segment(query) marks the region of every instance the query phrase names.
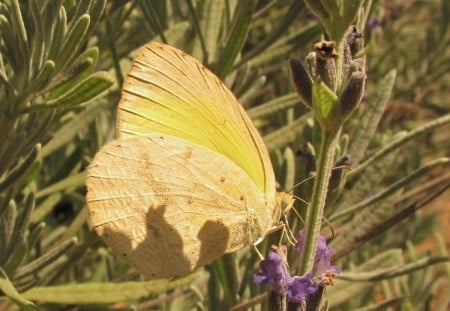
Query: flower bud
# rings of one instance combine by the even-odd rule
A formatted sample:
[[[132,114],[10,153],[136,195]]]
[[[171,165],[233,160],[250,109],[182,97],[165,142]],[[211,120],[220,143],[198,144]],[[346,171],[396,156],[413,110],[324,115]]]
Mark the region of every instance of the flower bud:
[[[312,108],[312,80],[311,78],[300,61],[293,59],[289,59],[289,64],[291,76],[292,81],[295,89],[302,101],[307,107]]]
[[[314,47],[316,54],[316,59],[317,65],[316,69],[318,75],[321,79],[331,90],[336,91],[336,72],[335,59],[339,56],[335,48],[337,44],[333,41],[322,41],[315,44]]]
[[[362,71],[356,71],[352,73],[348,82],[339,98],[340,106],[340,113],[343,118],[347,119],[357,106],[360,102],[364,91],[365,86],[366,74]]]
[[[344,37],[344,43],[345,47],[349,50],[350,54],[350,58],[353,59],[357,53],[361,50],[361,48],[363,45],[363,36],[361,32],[360,33],[356,27],[357,26],[351,26],[347,31]]]

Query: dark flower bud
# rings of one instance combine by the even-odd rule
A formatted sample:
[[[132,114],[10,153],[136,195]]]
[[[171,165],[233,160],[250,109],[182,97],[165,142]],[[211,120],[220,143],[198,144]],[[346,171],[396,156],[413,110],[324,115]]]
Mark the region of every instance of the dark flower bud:
[[[361,32],[360,33],[356,27],[357,26],[351,26],[345,35],[344,40],[344,44],[349,48],[351,53],[351,57],[354,58],[356,55],[361,49],[364,43],[363,40],[363,36]]]
[[[317,73],[321,79],[331,90],[336,91],[336,70],[335,59],[339,56],[335,48],[337,44],[333,41],[322,41],[315,44],[314,49],[316,53],[317,64],[316,67]]]
[[[292,81],[295,89],[302,101],[307,107],[312,108],[312,80],[304,67],[300,61],[293,59],[289,59],[289,64],[291,76]]]
[[[340,112],[342,116],[346,119],[353,111],[357,107],[361,100],[364,91],[365,85],[366,76],[365,72],[361,71],[356,71],[351,74],[350,78],[341,95],[339,99],[340,105]]]

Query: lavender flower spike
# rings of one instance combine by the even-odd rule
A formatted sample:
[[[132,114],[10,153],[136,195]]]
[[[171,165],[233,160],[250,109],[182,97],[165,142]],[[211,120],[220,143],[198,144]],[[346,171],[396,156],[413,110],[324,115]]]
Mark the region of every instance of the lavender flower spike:
[[[316,292],[318,288],[316,284],[313,283],[312,278],[312,274],[313,273],[309,272],[302,277],[296,276],[289,282],[288,287],[288,293],[289,301],[297,303],[300,303],[305,300],[307,296]]]
[[[315,255],[313,273],[316,277],[320,277],[325,276],[331,280],[330,282],[323,282],[325,286],[332,283],[333,276],[341,272],[340,268],[331,265],[331,261],[332,249],[327,246],[325,237],[319,235],[319,239]],[[300,253],[303,251],[304,242],[306,233],[304,228],[299,231],[297,238],[298,238],[297,242],[295,246],[295,250]]]
[[[272,248],[269,252],[266,259],[262,260],[260,265],[262,272],[254,274],[253,281],[255,283],[263,283],[267,284],[271,286],[274,292],[280,295],[286,295],[287,291],[288,283],[291,279],[287,263],[280,254],[280,250],[276,247],[272,246]]]

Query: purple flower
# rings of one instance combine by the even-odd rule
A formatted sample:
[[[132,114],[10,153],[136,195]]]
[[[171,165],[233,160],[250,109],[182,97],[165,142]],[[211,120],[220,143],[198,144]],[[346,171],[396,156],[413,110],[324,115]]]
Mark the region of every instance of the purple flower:
[[[313,270],[315,276],[331,275],[332,273],[333,276],[340,273],[342,271],[336,266],[331,266],[331,261],[332,249],[327,246],[326,242],[326,238],[320,235],[319,238],[316,250],[315,255]],[[295,250],[300,253],[303,251],[306,233],[305,229],[301,229],[298,233],[297,239],[298,238],[297,242],[295,246]]]
[[[312,278],[312,274],[313,273],[309,272],[302,277],[296,276],[288,283],[288,297],[291,302],[300,303],[305,300],[307,296],[316,292],[318,288],[316,284],[313,283]]]
[[[260,264],[261,272],[254,275],[253,280],[254,283],[264,283],[270,285],[275,293],[282,295],[286,295],[287,291],[287,285],[291,278],[288,268],[287,264],[276,250],[273,249],[268,252],[267,259],[262,260]]]

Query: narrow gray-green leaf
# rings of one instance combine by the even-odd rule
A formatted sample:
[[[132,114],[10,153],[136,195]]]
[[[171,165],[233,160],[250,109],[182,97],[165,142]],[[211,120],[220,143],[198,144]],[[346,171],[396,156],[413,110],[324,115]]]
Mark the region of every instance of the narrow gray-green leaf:
[[[342,208],[346,208],[364,200],[369,196],[373,195],[375,192],[379,191],[380,185],[382,181],[390,171],[398,153],[398,150],[394,151],[384,157],[368,166],[363,174],[354,182],[352,187],[343,192],[339,200],[333,209],[335,213],[339,213]],[[406,134],[401,132],[393,137],[394,140]]]
[[[37,1],[30,1],[29,4],[33,25],[34,31],[32,40],[31,61],[31,67],[33,76],[35,76],[37,69],[40,69],[43,62],[44,56],[44,50],[46,42],[45,43],[44,22],[40,10],[41,9]]]
[[[58,16],[54,24],[50,33],[51,36],[47,39],[49,43],[48,54],[48,58],[53,60],[57,58],[61,50],[63,43],[67,25],[66,26],[67,19],[66,12],[64,6],[59,6]]]
[[[114,80],[105,72],[96,72],[84,80],[68,92],[56,99],[44,104],[34,105],[27,107],[20,112],[22,113],[26,113],[39,111],[60,108],[58,109],[67,109],[87,102],[106,90],[114,84]]]
[[[320,27],[316,25],[308,25],[308,26],[293,30],[292,33],[282,37],[276,42],[265,50],[264,53],[260,54],[250,61],[251,66],[256,68],[278,61],[286,60],[286,55],[298,54],[299,44],[300,41],[302,45],[307,45],[314,40],[317,40],[322,33],[322,31]]]
[[[405,297],[400,297],[398,298],[388,299],[381,302],[357,309],[354,311],[380,311],[389,310],[389,308],[396,308],[394,307],[400,308],[402,304],[407,298]]]
[[[46,266],[50,264],[73,248],[77,242],[77,238],[73,238],[70,240],[65,242],[51,250],[47,251],[45,254],[34,260],[28,264],[17,269],[13,275],[13,278],[16,280],[25,277],[38,271]]]
[[[56,286],[40,287],[36,287],[29,290],[22,295],[28,299],[42,303],[74,304],[78,305],[89,304],[108,304],[126,301],[135,301],[139,299],[145,298],[151,295],[156,295],[167,292],[169,290],[178,288],[189,285],[199,277],[199,273],[195,273],[183,278],[172,281],[166,280],[147,281],[143,282],[103,283],[96,283],[74,284]]]
[[[51,60],[47,60],[44,64],[39,73],[38,76],[34,79],[30,88],[30,93],[35,92],[37,92],[46,86],[51,80],[52,79],[55,67],[55,63]]]
[[[352,282],[341,280],[339,282],[335,282],[335,286],[327,288],[327,294],[331,307],[335,307],[342,304],[363,293],[364,293],[375,285],[370,282]],[[370,259],[351,270],[352,272],[369,271],[374,269],[387,268],[394,266],[397,266],[403,263],[402,250],[398,249],[391,249],[381,253],[370,258]]]
[[[87,32],[89,36],[95,28],[103,15],[106,5],[107,0],[95,0],[94,2],[89,9],[89,15],[91,19],[91,21]]]
[[[36,306],[30,301],[28,300],[16,290],[14,286],[7,277],[3,270],[0,267],[0,291],[5,295],[14,301],[21,309],[21,310],[26,311],[31,311],[38,310]]]
[[[438,256],[436,257],[427,257],[419,259],[413,262],[407,264],[403,264],[398,266],[385,269],[373,269],[369,271],[363,272],[344,272],[336,278],[341,279],[354,282],[375,281],[385,280],[411,273],[418,270],[423,269],[432,265],[446,262],[450,262],[450,257]]]
[[[352,162],[355,164],[359,163],[371,140],[377,129],[377,127],[386,108],[388,101],[391,96],[396,76],[396,70],[392,70],[387,74],[378,82],[375,95],[369,102],[367,110],[363,115],[359,125],[352,136],[351,143],[349,150],[349,154],[351,155]]]
[[[250,109],[246,111],[252,120],[256,119],[269,116],[281,111],[294,107],[300,103],[300,99],[296,93],[290,93],[286,95],[281,96]]]
[[[101,110],[105,106],[99,105],[92,105],[77,115],[70,121],[64,125],[59,128],[54,134],[52,139],[43,147],[40,154],[42,158],[44,158],[63,146],[68,143],[72,142],[75,137],[82,131],[88,128],[89,123],[91,123]]]
[[[269,150],[275,150],[285,146],[289,143],[295,141],[298,137],[299,133],[303,132],[303,127],[307,119],[312,116],[310,114],[306,114],[301,117],[295,120],[291,123],[281,128],[274,131],[263,137],[266,144]]]
[[[35,203],[34,194],[30,193],[25,200],[20,216],[16,221],[16,222],[13,234],[8,244],[8,248],[6,250],[7,257],[5,258],[7,263],[14,252],[14,249],[18,247],[24,240],[25,234],[28,228],[31,217],[32,211],[33,213]]]
[[[206,49],[208,52],[208,62],[215,59],[220,52],[219,37],[222,29],[223,21],[223,14],[225,11],[225,1],[221,0],[211,0],[207,2],[207,5],[205,17],[203,24],[203,30]]]
[[[6,146],[7,147],[3,149],[3,153],[0,158],[0,175],[2,175],[9,166],[10,164],[14,163],[13,161],[17,159],[19,151],[20,151],[24,143],[26,136],[26,132],[21,129],[16,131],[14,134],[9,140]]]
[[[13,23],[14,27],[13,27],[17,35],[16,39],[18,42],[19,50],[18,48],[15,52],[19,54],[22,61],[23,61],[22,65],[24,66],[25,70],[28,69],[30,52],[29,47],[29,41],[22,14],[19,2],[18,0],[11,0],[12,10],[12,18],[11,22]]]
[[[56,69],[55,71],[58,72],[66,67],[67,64],[71,62],[81,46],[84,42],[85,36],[90,23],[90,16],[87,14],[82,15],[72,28],[69,33],[65,39],[60,51],[55,61]]]
[[[29,153],[22,162],[18,164],[9,172],[7,176],[4,180],[0,182],[0,193],[6,189],[11,186],[20,178],[26,174],[29,168],[30,168],[37,158],[42,145],[37,144]]]
[[[255,1],[253,0],[249,0],[245,1],[239,1],[236,6],[232,23],[225,46],[220,54],[217,66],[215,72],[219,78],[224,79],[231,69],[237,57],[241,50],[247,36],[250,24],[251,24]]]
[[[356,211],[360,211],[363,209],[378,203],[380,202],[401,189],[410,185],[418,180],[433,169],[434,169],[438,166],[443,165],[443,169],[445,172],[445,165],[446,167],[450,160],[449,158],[441,158],[433,161],[419,168],[409,175],[402,178],[388,187],[382,191],[354,205],[331,216],[329,219],[331,221],[335,220],[343,216]]]
[[[419,136],[437,128],[446,124],[450,123],[450,113],[437,119],[431,121],[419,127],[412,130],[405,135],[397,139],[396,139],[379,150],[372,156],[353,170],[349,172],[348,177],[351,178],[356,176],[363,171],[364,171],[367,166],[383,157],[388,154],[401,147],[413,139]]]
[[[55,192],[62,191],[63,191],[70,188],[83,186],[85,181],[85,174],[84,172],[82,173],[74,174],[69,176],[65,179],[59,182],[55,183],[48,187],[37,192],[36,197],[37,198],[45,197],[46,196]]]
[[[3,266],[7,259],[12,255],[8,253],[7,249],[11,243],[11,239],[13,235],[14,231],[17,214],[17,208],[14,200],[10,200],[6,207],[1,211],[0,218],[0,248],[2,251],[0,254],[0,266]]]
[[[47,88],[52,90],[48,95],[47,100],[53,100],[61,96],[70,90],[93,73],[99,56],[99,51],[97,47],[93,47],[88,49],[78,56],[70,66],[64,72],[59,75],[57,80],[53,81],[49,87]]]
[[[281,38],[286,31],[290,26],[298,17],[298,16],[305,6],[304,1],[300,1],[294,0],[291,5],[288,9],[286,14],[281,21],[270,34],[267,35],[264,40],[263,40],[249,52],[243,56],[241,60],[234,67],[238,67],[247,62],[251,59],[265,51],[268,47]]]

